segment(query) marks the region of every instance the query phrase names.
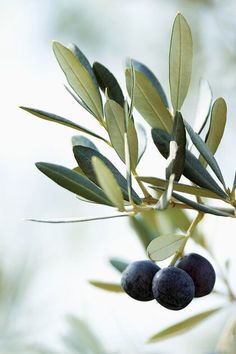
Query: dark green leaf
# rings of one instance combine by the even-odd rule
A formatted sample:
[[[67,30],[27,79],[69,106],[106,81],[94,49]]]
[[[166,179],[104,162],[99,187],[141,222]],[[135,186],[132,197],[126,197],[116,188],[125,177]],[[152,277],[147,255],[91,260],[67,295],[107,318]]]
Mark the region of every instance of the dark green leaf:
[[[50,121],[64,125],[71,128],[82,132],[90,135],[97,138],[102,140],[106,142],[106,139],[79,125],[67,119],[66,119],[54,114],[40,110],[32,108],[20,106],[20,108],[40,118],[45,120]]]
[[[110,264],[121,273],[124,271],[129,264],[130,263],[119,258],[114,257],[109,259]]]
[[[97,185],[92,182],[87,178],[74,171],[62,166],[43,162],[39,162],[35,164],[39,170],[51,179],[62,187],[70,191],[87,199],[95,202],[100,204],[111,205],[110,201],[109,201],[104,193]]]
[[[89,61],[85,55],[83,53],[78,47],[78,46],[72,43],[70,44],[69,44],[68,48],[77,58],[80,62],[86,69],[90,75],[93,80],[94,84],[98,87],[96,88],[99,89],[98,83],[95,75],[91,65]]]
[[[164,260],[168,258],[179,250],[185,240],[186,237],[183,235],[177,235],[171,234],[169,235],[159,236],[153,240],[151,242],[148,246],[147,251],[149,258],[154,261],[160,261]]]
[[[81,135],[75,135],[77,136],[72,136],[72,145],[75,146],[79,145],[88,147],[98,151],[98,150],[95,144],[89,139]]]
[[[173,139],[170,143],[170,148],[169,146],[170,154],[167,161],[166,175],[166,179],[170,179],[169,178],[171,174],[175,174],[175,181],[179,180],[184,170],[185,160],[185,154],[186,148],[185,150],[186,142],[186,136],[184,124],[183,119],[181,113],[177,111],[175,115],[173,127],[173,131],[172,133]]]
[[[124,97],[122,91],[118,82],[112,73],[103,65],[97,62],[96,61],[93,65],[93,69],[97,79],[99,85],[103,92],[105,93],[106,88],[107,89],[107,93],[109,98],[115,101],[120,105],[121,105],[123,109],[124,99]]]
[[[214,215],[228,217],[233,215],[231,215],[225,212],[221,211],[209,206],[199,203],[193,201],[186,198],[181,195],[178,194],[174,192],[173,191],[172,196],[175,198],[185,204],[196,210],[201,211],[205,213],[213,214]]]
[[[119,293],[124,292],[120,284],[114,283],[101,282],[101,281],[90,280],[89,283],[95,287],[97,287],[97,288],[111,292]]]
[[[175,182],[174,181],[173,188],[173,189],[180,192],[202,197],[210,198],[219,199],[219,196],[216,194],[207,189],[179,183]],[[139,176],[141,177],[137,177],[144,182],[149,183],[153,186],[155,186],[161,188],[166,188],[168,181],[163,179],[152,177],[147,177]],[[151,187],[154,188],[155,190],[155,187]]]
[[[131,67],[130,63],[132,62],[133,67],[135,71],[137,71],[145,75],[145,76],[152,84],[153,85],[160,96],[162,100],[162,101],[167,108],[169,107],[168,101],[165,93],[159,81],[150,69],[145,65],[133,59],[129,59],[126,61],[126,65],[129,69]]]
[[[138,164],[146,150],[147,144],[147,134],[145,129],[141,124],[137,123],[136,126],[137,133],[138,137]]]
[[[201,164],[197,159],[190,151],[186,150],[185,157],[185,165],[183,174],[190,180],[201,187],[208,189],[217,194],[222,198],[226,200],[227,196],[223,190],[219,186],[204,167]],[[155,144],[161,154],[167,159],[169,155],[169,145],[172,138],[171,135],[160,129],[156,128],[152,130],[152,137]]]
[[[93,79],[87,69],[75,55],[72,51],[65,47],[61,44],[57,42],[53,42],[53,50],[56,57],[60,66],[64,72],[68,82],[75,92],[94,114],[99,121],[103,121],[103,109],[101,97],[99,90],[95,84]]]
[[[209,149],[212,153],[214,155],[220,143],[223,136],[226,123],[227,115],[227,108],[225,100],[222,98],[218,98],[214,103],[212,108],[210,125],[209,130],[207,134],[206,141],[206,143]],[[207,166],[207,162],[203,160],[204,159],[200,157],[200,161],[205,168]]]
[[[78,164],[89,179],[95,183],[98,184],[98,182],[91,161],[93,156],[95,156],[102,160],[105,164],[111,171],[115,177],[118,183],[121,188],[125,200],[128,200],[128,197],[127,182],[126,180],[112,163],[105,157],[102,154],[95,150],[87,147],[79,146],[75,146],[73,149],[74,154],[75,158],[76,159]],[[142,202],[141,200],[135,192],[136,191],[132,191],[132,197],[135,202],[135,203],[139,204]]]
[[[195,133],[191,126],[186,122],[185,121],[185,125],[189,135],[193,143],[207,163],[208,163],[212,170],[223,185],[225,188],[225,184],[224,179],[219,166],[214,156],[206,144],[197,133]]]
[[[153,128],[158,127],[163,129],[171,133],[173,123],[171,114],[162,101],[161,97],[152,83],[144,74],[140,72],[135,70],[135,80],[134,97],[134,101],[135,107],[147,122]],[[131,96],[132,79],[131,70],[130,68],[126,68],[126,82],[127,90],[130,96]]]
[[[169,327],[164,330],[159,332],[151,337],[148,341],[149,343],[152,342],[156,342],[185,332],[197,325],[210,316],[216,314],[220,309],[221,311],[221,307],[217,307],[219,308],[212,309],[193,316],[187,319]]]
[[[100,186],[107,196],[113,205],[117,207],[119,211],[124,211],[124,202],[122,192],[114,176],[111,171],[105,164],[102,160],[94,156],[92,159],[92,164],[98,181]]]
[[[183,103],[186,97],[191,79],[192,67],[193,46],[192,39],[191,31],[187,22],[185,18],[178,12],[173,25],[171,38],[169,58],[169,77],[171,97],[172,104],[175,112],[181,109]]]

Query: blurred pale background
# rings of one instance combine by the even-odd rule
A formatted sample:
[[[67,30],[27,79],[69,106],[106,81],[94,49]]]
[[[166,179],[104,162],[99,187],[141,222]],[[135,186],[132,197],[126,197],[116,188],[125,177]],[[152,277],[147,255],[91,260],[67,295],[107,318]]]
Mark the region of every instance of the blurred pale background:
[[[0,353],[36,353],[36,347],[48,348],[57,353],[69,353],[62,339],[67,330],[66,315],[72,314],[88,322],[105,347],[107,353],[135,354],[140,353],[172,353],[175,345],[175,353],[208,353],[213,347],[222,325],[222,318],[203,325],[187,334],[156,345],[145,345],[145,340],[151,335],[168,325],[186,317],[189,313],[197,312],[221,301],[213,297],[195,302],[190,309],[175,313],[162,309],[154,303],[143,304],[130,300],[127,296],[110,294],[93,288],[87,283],[88,279],[119,281],[119,276],[108,264],[109,256],[119,256],[132,260],[144,257],[143,251],[127,221],[122,219],[84,224],[62,225],[32,224],[21,220],[30,217],[48,218],[110,214],[107,208],[94,206],[79,201],[70,193],[58,187],[38,172],[34,165],[36,161],[52,162],[71,167],[75,165],[71,149],[71,136],[75,133],[70,129],[37,119],[20,110],[19,105],[29,106],[56,113],[87,126],[94,127],[92,118],[77,105],[63,87],[65,79],[51,51],[51,41],[55,39],[65,44],[75,42],[93,63],[94,59],[105,64],[114,72],[124,88],[123,65],[125,57],[132,57],[145,63],[154,71],[168,92],[168,51],[172,22],[177,11],[183,12],[191,27],[195,44],[194,73],[190,93],[183,108],[187,119],[193,121],[196,107],[199,77],[205,77],[210,82],[215,98],[222,95],[228,103],[228,121],[224,140],[217,154],[218,160],[224,172],[227,183],[231,187],[235,168],[236,94],[235,72],[236,66],[236,4],[234,0],[217,1],[117,0],[57,0],[14,0],[8,1],[0,0],[0,34],[1,48],[0,52],[1,104],[0,155],[1,207],[0,272],[5,279],[4,291],[0,295]],[[235,248],[233,222],[229,220],[217,220],[213,217],[207,217],[203,227],[222,261],[228,257],[234,258]],[[153,166],[152,146],[148,155],[140,166],[140,170],[161,176],[163,163],[159,161]],[[15,292],[14,283],[20,283],[20,293]],[[232,258],[232,274],[236,265]],[[199,334],[206,339],[199,343]],[[39,353],[49,353],[42,349]],[[98,144],[103,152],[104,147]]]

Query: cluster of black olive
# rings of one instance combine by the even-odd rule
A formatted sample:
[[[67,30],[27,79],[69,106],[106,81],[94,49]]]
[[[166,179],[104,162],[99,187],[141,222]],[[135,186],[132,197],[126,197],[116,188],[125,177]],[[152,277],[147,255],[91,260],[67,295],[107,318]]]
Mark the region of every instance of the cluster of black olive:
[[[179,259],[176,264],[162,269],[153,262],[148,260],[136,261],[128,265],[122,274],[121,285],[124,291],[133,298],[140,301],[149,301],[155,299],[158,303],[167,308],[173,310],[179,310],[184,308],[192,301],[194,297],[200,297],[208,295],[213,289],[215,283],[216,275],[213,267],[207,259],[196,253],[191,253]]]

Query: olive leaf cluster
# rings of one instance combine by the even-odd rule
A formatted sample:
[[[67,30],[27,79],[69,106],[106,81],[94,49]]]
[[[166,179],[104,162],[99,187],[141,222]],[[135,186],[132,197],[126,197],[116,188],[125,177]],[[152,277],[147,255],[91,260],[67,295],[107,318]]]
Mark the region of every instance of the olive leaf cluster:
[[[75,194],[84,201],[105,205],[117,209],[119,213],[112,216],[80,218],[72,220],[33,220],[45,222],[79,222],[117,217],[129,217],[152,261],[161,261],[173,255],[172,265],[183,253],[187,240],[191,237],[203,247],[207,249],[204,237],[195,233],[195,228],[205,214],[236,218],[236,176],[230,187],[226,186],[222,171],[214,156],[221,142],[225,128],[227,116],[227,108],[225,100],[221,96],[214,101],[208,81],[201,79],[199,99],[194,129],[181,112],[190,86],[192,70],[193,47],[191,31],[186,19],[178,12],[173,24],[169,54],[169,77],[170,101],[158,79],[147,66],[133,59],[127,59],[125,67],[126,87],[129,99],[127,99],[114,75],[101,63],[96,62],[91,65],[86,57],[76,45],[64,46],[57,42],[53,42],[53,50],[57,60],[66,77],[68,84],[67,91],[91,116],[103,130],[104,134],[100,134],[63,117],[37,109],[26,107],[21,108],[37,117],[72,128],[84,134],[74,136],[72,140],[73,152],[77,165],[73,168],[42,162],[35,163],[38,169],[57,184]],[[166,178],[162,179],[157,176],[147,176],[137,171],[139,163],[145,152],[147,143],[154,143],[158,151],[166,160]],[[114,150],[126,167],[125,177],[109,159],[101,153],[95,144],[94,140],[100,140],[110,149]],[[175,217],[170,219],[173,225],[170,234],[148,226],[143,220],[153,220],[157,217],[162,217],[173,210]],[[185,321],[178,327],[182,330],[204,319],[218,310],[212,309]],[[135,120],[135,109],[151,128],[152,142],[148,142],[145,128]],[[91,281],[93,285],[111,291],[122,292],[120,285]],[[121,271],[125,269],[127,263],[120,260],[111,260],[114,267]],[[184,210],[197,211],[197,217],[191,222],[185,214]],[[153,341],[177,331],[175,327],[153,338]],[[133,183],[135,179],[139,188],[134,188]],[[218,206],[211,206],[215,199]],[[185,230],[181,235],[178,230]],[[184,182],[178,182],[184,177]]]

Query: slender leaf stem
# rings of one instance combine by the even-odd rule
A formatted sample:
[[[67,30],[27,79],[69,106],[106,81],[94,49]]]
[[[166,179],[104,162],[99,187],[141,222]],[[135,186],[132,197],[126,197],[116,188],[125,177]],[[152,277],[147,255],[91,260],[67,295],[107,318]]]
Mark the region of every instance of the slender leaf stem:
[[[136,170],[133,170],[132,173],[136,180],[139,186],[143,193],[145,198],[149,199],[152,198],[153,200],[154,202],[154,197],[153,199],[152,197],[146,188],[141,180],[140,181],[139,175],[138,175]]]
[[[182,245],[176,253],[173,258],[170,264],[172,266],[174,266],[176,262],[183,254],[184,249],[189,238],[190,238],[199,222],[203,219],[204,215],[203,213],[199,212],[192,222],[188,230],[187,231],[185,239]]]

